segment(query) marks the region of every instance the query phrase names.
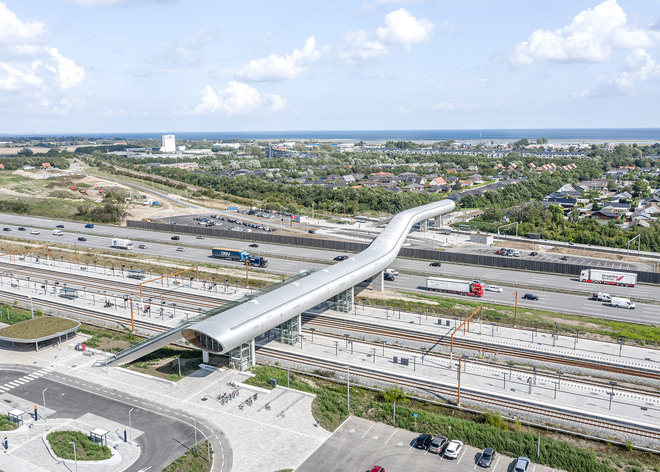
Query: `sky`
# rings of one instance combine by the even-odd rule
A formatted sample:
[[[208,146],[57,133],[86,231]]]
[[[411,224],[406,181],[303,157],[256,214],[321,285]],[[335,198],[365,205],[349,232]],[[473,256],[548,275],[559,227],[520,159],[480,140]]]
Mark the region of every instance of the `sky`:
[[[611,128],[660,128],[660,0],[358,0],[348,1],[270,0],[0,0],[0,134],[25,134],[117,132],[440,129]]]

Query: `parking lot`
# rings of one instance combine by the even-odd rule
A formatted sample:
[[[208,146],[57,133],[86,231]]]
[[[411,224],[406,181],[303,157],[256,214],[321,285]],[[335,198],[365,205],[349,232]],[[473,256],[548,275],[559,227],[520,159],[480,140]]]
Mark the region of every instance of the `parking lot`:
[[[351,417],[311,456],[298,468],[295,472],[316,472],[320,470],[327,472],[342,472],[349,471],[369,472],[374,465],[382,466],[386,472],[406,471],[413,470],[421,472],[441,471],[466,472],[478,469],[476,464],[482,451],[470,446],[464,446],[457,459],[453,460],[412,447],[413,440],[417,437],[415,433],[359,418]],[[498,455],[489,470],[496,472],[512,472],[514,465],[514,458]],[[559,472],[555,469],[532,463],[527,472]]]

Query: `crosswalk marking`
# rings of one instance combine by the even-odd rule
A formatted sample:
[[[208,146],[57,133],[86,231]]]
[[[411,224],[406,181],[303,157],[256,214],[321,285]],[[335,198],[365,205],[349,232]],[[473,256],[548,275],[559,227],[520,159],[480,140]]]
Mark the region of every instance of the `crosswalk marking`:
[[[21,386],[39,378],[53,371],[47,368],[44,368],[40,370],[26,375],[17,379],[8,382],[0,386],[0,393],[5,393],[10,390],[16,387]]]

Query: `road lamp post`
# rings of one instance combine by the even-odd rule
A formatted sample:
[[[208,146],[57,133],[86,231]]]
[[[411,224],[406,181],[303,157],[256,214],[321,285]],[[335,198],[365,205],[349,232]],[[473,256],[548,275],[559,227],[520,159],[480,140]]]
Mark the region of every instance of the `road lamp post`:
[[[615,395],[614,388],[617,384],[618,383],[614,381],[610,381],[611,388],[611,392],[608,392],[609,398],[609,408],[607,409],[611,410],[612,402],[614,395]]]
[[[460,406],[460,402],[461,382],[461,364],[464,358],[467,364],[467,359],[470,358],[466,355],[464,355],[459,358],[458,375],[458,389],[457,402],[457,406]]]
[[[75,442],[70,442],[68,443],[73,445],[74,456],[75,470],[76,472],[78,471],[77,464],[77,460],[76,449]]]
[[[31,318],[34,319],[34,315],[33,300],[32,296],[28,295],[29,299],[30,299],[31,311]]]
[[[129,419],[129,443],[132,444],[132,428],[131,413],[134,409],[135,408],[131,408],[128,413]]]
[[[622,355],[622,349],[625,339],[625,337],[623,336],[619,336],[619,341],[618,341],[620,348],[619,353],[619,357],[623,356]]]
[[[44,409],[43,416],[45,421],[47,419],[46,414],[46,408],[45,391],[49,388],[45,388],[42,392],[42,396]]]

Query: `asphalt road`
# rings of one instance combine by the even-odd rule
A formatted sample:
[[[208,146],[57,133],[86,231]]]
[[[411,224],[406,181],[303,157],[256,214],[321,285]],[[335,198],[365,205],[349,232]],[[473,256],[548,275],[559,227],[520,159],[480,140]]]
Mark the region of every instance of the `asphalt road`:
[[[46,375],[11,390],[11,394],[38,405],[42,405],[42,391],[47,388],[46,403],[49,411],[55,411],[46,415],[51,418],[77,418],[87,413],[93,414],[121,424],[128,423],[128,411],[133,408],[131,415],[132,427],[144,433],[133,439],[140,445],[141,453],[139,459],[126,471],[161,470],[186,452],[194,443],[194,431],[188,416],[185,421],[179,412],[131,396],[122,391],[114,390],[110,391],[96,385],[54,372]],[[11,369],[0,367],[0,386],[38,369],[12,367]],[[216,436],[224,443],[222,449],[212,445],[218,455],[221,449],[226,454],[225,463],[231,463],[231,449],[228,442],[217,432]],[[208,425],[197,419],[198,430],[204,428],[207,435],[213,431]]]
[[[656,324],[660,323],[660,291],[656,285],[638,285],[634,287],[620,287],[583,283],[573,277],[485,267],[467,266],[445,263],[439,268],[430,267],[428,261],[411,260],[398,258],[392,266],[402,273],[394,282],[386,282],[387,286],[397,289],[424,292],[425,276],[435,276],[470,280],[474,279],[503,287],[503,293],[488,293],[480,300],[514,305],[515,289],[519,290],[519,306],[527,306],[555,311],[595,316],[603,318]],[[110,238],[117,237],[132,239],[135,248],[141,243],[148,245],[146,250],[137,249],[133,251],[194,262],[212,262],[221,265],[238,268],[238,263],[209,258],[211,247],[218,246],[249,251],[253,254],[268,256],[269,262],[268,271],[291,275],[310,269],[321,269],[328,264],[308,261],[326,261],[333,264],[332,259],[341,253],[313,248],[293,247],[259,243],[259,248],[248,248],[249,242],[211,238],[200,240],[193,235],[181,234],[178,241],[171,240],[172,233],[157,233],[131,228],[97,225],[91,229],[85,229],[83,223],[63,222],[50,219],[4,214],[0,214],[0,226],[8,226],[13,230],[9,232],[0,231],[0,235],[71,245],[76,242],[79,247],[110,250]],[[605,291],[613,295],[632,298],[638,306],[634,311],[611,307],[589,299],[590,294],[595,291]],[[52,236],[52,229],[61,222],[65,225],[63,236]],[[521,301],[520,297],[525,293],[532,293],[539,296],[539,301]],[[30,235],[29,230],[36,227],[40,229],[40,235]],[[178,246],[186,247],[186,252],[176,252]],[[18,225],[26,227],[27,231],[17,232]],[[84,242],[75,241],[81,235],[88,239]],[[277,255],[296,259],[278,259]]]

